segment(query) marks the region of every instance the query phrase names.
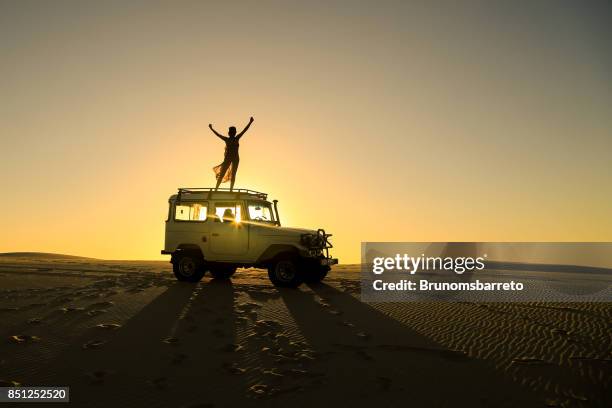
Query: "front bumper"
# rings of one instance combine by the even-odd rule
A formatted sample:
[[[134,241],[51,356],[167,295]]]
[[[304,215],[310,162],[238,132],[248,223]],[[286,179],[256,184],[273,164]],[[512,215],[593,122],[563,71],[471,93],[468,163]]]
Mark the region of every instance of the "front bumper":
[[[300,240],[300,244],[306,248],[308,258],[309,257],[322,257],[320,260],[320,264],[330,266],[338,263],[338,258],[330,258],[329,250],[334,247],[328,239],[333,235],[329,234],[326,234],[323,229],[319,229],[314,233],[306,233],[301,235]]]

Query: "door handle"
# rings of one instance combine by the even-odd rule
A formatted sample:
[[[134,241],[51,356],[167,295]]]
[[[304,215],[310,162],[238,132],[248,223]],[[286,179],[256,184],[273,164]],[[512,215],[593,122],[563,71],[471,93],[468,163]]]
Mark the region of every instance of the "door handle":
[[[212,236],[215,237],[219,236],[219,234],[217,233],[212,233]]]

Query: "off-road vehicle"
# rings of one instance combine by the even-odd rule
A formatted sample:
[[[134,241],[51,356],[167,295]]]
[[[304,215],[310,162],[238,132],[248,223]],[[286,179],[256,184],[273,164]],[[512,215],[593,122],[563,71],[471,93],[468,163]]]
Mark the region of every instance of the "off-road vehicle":
[[[329,240],[330,235],[322,229],[312,230],[282,227],[278,213],[278,201],[268,202],[266,193],[243,189],[185,188],[179,188],[177,193],[170,197],[165,233],[165,246],[161,253],[171,255],[171,261],[176,278],[181,281],[198,282],[208,270],[214,279],[229,279],[239,267],[253,267],[267,269],[270,280],[275,286],[296,287],[303,282],[318,282],[325,278],[331,266],[338,263],[337,259],[330,257],[329,250],[332,246]]]

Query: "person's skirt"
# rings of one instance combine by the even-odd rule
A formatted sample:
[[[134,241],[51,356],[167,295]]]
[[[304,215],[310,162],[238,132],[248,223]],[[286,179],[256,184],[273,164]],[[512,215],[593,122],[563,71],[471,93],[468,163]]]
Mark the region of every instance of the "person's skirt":
[[[214,170],[216,181],[217,179],[218,181],[221,176],[221,171],[223,167],[227,165],[227,169],[223,175],[223,177],[220,183],[224,183],[230,181],[232,173],[233,173],[234,162],[233,158],[230,158],[226,157],[224,161],[220,164],[214,167],[213,168],[213,172]]]

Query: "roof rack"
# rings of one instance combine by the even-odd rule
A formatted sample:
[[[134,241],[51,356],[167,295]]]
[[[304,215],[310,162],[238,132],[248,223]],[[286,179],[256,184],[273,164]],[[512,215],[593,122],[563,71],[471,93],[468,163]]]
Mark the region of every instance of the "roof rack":
[[[212,193],[218,192],[227,193],[236,193],[236,199],[241,193],[246,194],[253,195],[261,199],[266,200],[267,198],[267,193],[265,193],[247,189],[235,189],[231,190],[228,188],[217,188],[219,189],[211,188],[178,188],[178,200],[180,201],[182,195],[186,193],[208,193],[209,198]]]

